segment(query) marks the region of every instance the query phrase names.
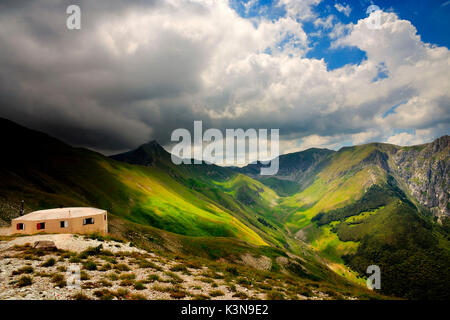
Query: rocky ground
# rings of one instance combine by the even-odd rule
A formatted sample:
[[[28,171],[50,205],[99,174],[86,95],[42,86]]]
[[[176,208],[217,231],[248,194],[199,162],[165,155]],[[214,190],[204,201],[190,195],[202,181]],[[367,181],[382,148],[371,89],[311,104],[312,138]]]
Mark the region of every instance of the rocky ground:
[[[219,272],[217,268],[206,266],[180,258],[169,258],[159,254],[145,251],[120,242],[94,239],[73,235],[39,235],[20,237],[6,241],[0,241],[0,299],[29,299],[33,300],[52,299],[199,299],[271,299],[280,298],[303,299],[321,299],[328,298],[327,294],[311,289],[293,290],[289,283],[275,282],[271,279],[262,277],[253,280],[239,274],[239,270],[232,267],[227,268],[225,272]],[[32,248],[34,243],[43,240],[53,241],[58,249],[53,251]],[[70,270],[79,270],[79,281],[71,286],[73,275]]]

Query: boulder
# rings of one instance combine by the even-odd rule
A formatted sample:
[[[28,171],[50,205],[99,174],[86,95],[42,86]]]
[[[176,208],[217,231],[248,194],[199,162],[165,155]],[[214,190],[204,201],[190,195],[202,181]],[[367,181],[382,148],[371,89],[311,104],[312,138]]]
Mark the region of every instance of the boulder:
[[[36,241],[33,246],[33,248],[38,249],[45,250],[49,250],[54,251],[52,250],[57,250],[57,248],[54,242],[52,241],[46,240],[42,240],[40,241]]]

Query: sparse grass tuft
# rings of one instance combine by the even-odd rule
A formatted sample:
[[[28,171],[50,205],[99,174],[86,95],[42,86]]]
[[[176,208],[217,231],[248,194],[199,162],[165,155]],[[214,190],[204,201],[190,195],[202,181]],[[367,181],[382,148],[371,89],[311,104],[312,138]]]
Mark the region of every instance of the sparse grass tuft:
[[[82,292],[79,292],[74,295],[71,297],[75,300],[90,300],[90,299],[87,295]]]
[[[170,297],[171,297],[175,299],[181,299],[185,297],[186,297],[186,292],[181,290],[179,291],[171,291],[170,293]]]
[[[121,263],[116,265],[115,264],[114,269],[121,271],[128,271],[131,269],[128,266],[128,265]]]
[[[235,284],[230,284],[228,287],[230,291],[235,292],[236,292],[236,288]]]
[[[68,269],[64,266],[58,266],[57,269],[59,272],[66,272],[67,270]]]
[[[31,277],[27,276],[23,276],[19,278],[17,282],[17,286],[20,287],[30,286],[33,282]]]
[[[135,281],[130,279],[124,279],[126,280],[122,280],[120,283],[120,286],[133,286],[135,283]]]
[[[80,280],[84,281],[85,280],[89,280],[90,278],[89,274],[85,271],[83,269],[80,273]]]
[[[35,256],[32,254],[27,254],[25,255],[24,256],[24,260],[40,260],[40,258]]]
[[[160,279],[159,275],[155,274],[150,274],[147,278],[148,281],[150,282],[161,281],[161,277]]]
[[[77,263],[81,262],[81,259],[77,256],[72,256],[69,260],[70,263]]]
[[[118,263],[115,257],[109,256],[102,256],[102,259],[108,263],[115,265],[118,264]]]
[[[250,279],[244,278],[239,278],[237,281],[238,284],[245,286],[250,286],[252,285],[252,281]]]
[[[246,293],[239,291],[235,293],[232,296],[232,297],[236,297],[240,299],[248,299],[248,295]]]
[[[54,283],[55,283],[55,287],[58,287],[62,288],[66,286],[66,281],[63,275],[61,274],[56,273],[52,275],[51,281]]]
[[[177,264],[170,268],[171,271],[178,272],[186,272],[188,271],[185,265],[181,264]]]
[[[94,295],[101,300],[110,300],[114,299],[114,293],[107,289],[100,289],[102,290],[98,290],[94,291]]]
[[[141,294],[132,294],[130,298],[133,300],[147,300],[145,296]]]
[[[195,300],[209,300],[211,299],[210,296],[202,294],[197,294],[199,295],[194,295],[192,299]]]
[[[25,266],[17,270],[14,270],[12,273],[12,275],[29,274],[33,273],[34,271],[34,269],[30,266]]]
[[[218,290],[214,290],[210,292],[209,291],[209,295],[212,297],[222,296],[225,295],[222,291]]]
[[[174,283],[179,283],[183,282],[183,279],[176,274],[172,272],[168,271],[170,272],[165,272],[166,275],[172,278],[173,279],[168,282],[170,282],[176,284]]]
[[[119,280],[119,276],[115,273],[111,272],[112,273],[108,273],[105,277],[112,281],[116,281]]]
[[[122,288],[118,288],[114,294],[118,299],[121,299],[126,298],[129,294],[129,290]]]
[[[158,271],[162,271],[162,268],[158,266],[152,262],[145,259],[137,259],[136,258],[135,263],[139,265],[140,268],[150,268]]]
[[[81,259],[85,259],[90,256],[97,256],[101,254],[102,252],[102,245],[100,245],[96,247],[90,247],[79,254],[79,258]]]
[[[267,300],[284,300],[285,298],[283,294],[277,291],[272,290],[266,293]]]
[[[56,261],[54,258],[50,258],[48,259],[43,263],[40,265],[43,267],[50,267],[55,265]]]
[[[87,282],[83,284],[82,284],[81,288],[84,289],[93,289],[101,287],[101,284],[96,282],[95,283],[93,282]]]
[[[111,265],[108,263],[104,264],[99,270],[100,271],[108,271],[112,269]]]
[[[142,290],[146,289],[146,286],[141,282],[139,281],[135,283],[134,288],[136,290]]]
[[[226,273],[227,272],[232,275],[234,276],[238,276],[239,274],[239,273],[236,267],[227,267],[226,269]]]
[[[104,279],[101,279],[99,282],[102,286],[107,287],[112,287],[113,284],[110,282]]]
[[[119,279],[120,278],[122,280],[134,280],[136,277],[136,275],[132,273],[128,273],[120,275]]]
[[[195,261],[189,261],[185,263],[186,267],[193,269],[200,269],[202,268],[201,264]]]
[[[83,263],[83,268],[90,271],[94,271],[97,270],[97,265],[94,261],[90,260],[87,261]]]
[[[97,232],[95,232],[91,234],[85,236],[85,238],[99,241],[103,242],[108,240],[117,242],[122,243],[124,242],[124,240],[120,238],[107,235],[105,236]]]

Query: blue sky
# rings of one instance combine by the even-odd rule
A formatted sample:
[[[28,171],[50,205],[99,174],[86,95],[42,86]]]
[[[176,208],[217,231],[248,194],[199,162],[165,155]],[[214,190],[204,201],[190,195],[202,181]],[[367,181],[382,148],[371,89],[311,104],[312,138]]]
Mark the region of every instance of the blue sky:
[[[324,0],[314,7],[314,11],[320,19],[333,15],[333,24],[339,22],[344,24],[355,23],[360,19],[367,17],[366,10],[371,4],[376,5],[386,12],[394,12],[402,19],[410,21],[416,28],[423,42],[450,48],[450,0],[380,0],[376,1],[364,0]],[[326,59],[325,60],[330,71],[349,63],[357,64],[366,58],[366,53],[355,47],[335,48],[330,48],[331,39],[327,35],[327,30],[323,30],[323,27],[314,25],[314,20],[302,21],[304,31],[310,36],[311,48],[307,55],[308,58]],[[261,16],[276,19],[285,16],[285,8],[277,5],[279,0],[232,0],[232,6],[242,17],[249,18]],[[337,10],[336,5],[342,5],[351,9],[348,15]],[[253,3],[250,9],[246,9],[245,4]],[[318,37],[313,34],[319,31],[324,31]]]

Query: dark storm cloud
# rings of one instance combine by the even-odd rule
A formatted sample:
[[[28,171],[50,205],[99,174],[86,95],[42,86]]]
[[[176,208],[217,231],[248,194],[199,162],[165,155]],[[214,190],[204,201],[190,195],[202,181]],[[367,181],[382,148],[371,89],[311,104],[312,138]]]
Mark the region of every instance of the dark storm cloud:
[[[150,115],[161,111],[161,106],[156,103],[152,106],[147,104],[143,111],[149,115],[141,118],[136,110],[141,102],[162,99],[194,90],[198,87],[198,75],[203,57],[201,50],[194,44],[187,42],[176,34],[168,32],[157,35],[158,50],[143,50],[135,54],[132,59],[120,59],[104,46],[97,43],[97,25],[106,19],[121,18],[116,15],[125,10],[150,8],[158,1],[77,1],[82,8],[82,31],[69,31],[65,28],[66,16],[65,9],[74,1],[63,1],[46,5],[35,1],[1,2],[0,23],[4,31],[0,35],[2,47],[0,54],[0,89],[1,115],[37,129],[45,131],[73,144],[104,150],[117,150],[126,149],[152,138],[152,123],[159,124],[160,117]],[[182,45],[183,51],[172,51],[175,45]]]

